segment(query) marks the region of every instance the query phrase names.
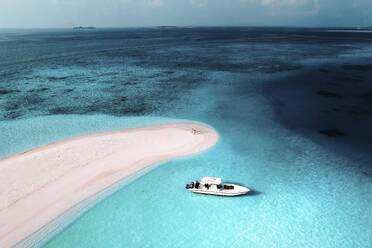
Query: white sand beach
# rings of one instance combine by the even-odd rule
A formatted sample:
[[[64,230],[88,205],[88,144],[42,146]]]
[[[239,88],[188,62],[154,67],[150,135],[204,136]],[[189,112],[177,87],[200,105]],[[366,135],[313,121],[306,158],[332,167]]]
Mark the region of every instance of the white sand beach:
[[[111,185],[153,164],[173,158],[198,153],[211,147],[218,142],[218,134],[211,128],[202,124],[188,123],[180,123],[127,130],[106,132],[81,136],[57,142],[0,160],[0,247],[10,247],[16,244],[51,221],[64,212],[83,200],[105,189]],[[192,132],[192,127],[201,132]]]

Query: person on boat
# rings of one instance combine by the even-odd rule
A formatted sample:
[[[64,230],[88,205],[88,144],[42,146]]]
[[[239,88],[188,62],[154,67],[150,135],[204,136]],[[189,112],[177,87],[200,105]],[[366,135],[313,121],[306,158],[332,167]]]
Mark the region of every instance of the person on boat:
[[[196,181],[195,186],[196,189],[198,189],[200,184],[198,181]]]

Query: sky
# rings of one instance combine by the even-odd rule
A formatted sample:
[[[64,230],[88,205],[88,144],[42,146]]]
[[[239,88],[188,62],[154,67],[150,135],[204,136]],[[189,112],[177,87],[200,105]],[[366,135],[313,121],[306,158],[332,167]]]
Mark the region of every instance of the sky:
[[[344,26],[372,26],[372,0],[0,0],[0,28],[66,28],[78,26],[115,27],[150,26],[170,25],[183,26],[326,26],[331,27]]]

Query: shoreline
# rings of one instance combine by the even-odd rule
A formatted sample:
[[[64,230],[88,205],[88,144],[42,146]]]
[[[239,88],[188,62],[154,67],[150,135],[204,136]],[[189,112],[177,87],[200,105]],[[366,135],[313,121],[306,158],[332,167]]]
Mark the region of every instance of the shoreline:
[[[208,149],[216,144],[218,140],[218,133],[210,127],[197,123],[176,123],[174,124],[153,126],[141,128],[106,132],[80,136],[56,142],[5,158],[0,159],[0,206],[0,221],[5,224],[0,227],[0,247],[10,247],[16,245],[74,207],[97,194],[110,190],[111,186],[146,169],[152,170],[151,166],[173,158],[195,154]],[[192,127],[202,132],[196,135],[191,132]]]

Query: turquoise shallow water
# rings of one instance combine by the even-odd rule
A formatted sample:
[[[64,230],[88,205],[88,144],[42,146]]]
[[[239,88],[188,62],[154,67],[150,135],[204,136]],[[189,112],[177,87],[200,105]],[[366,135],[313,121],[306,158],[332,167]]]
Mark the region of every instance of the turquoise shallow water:
[[[290,245],[294,247],[350,247],[356,244],[361,247],[367,247],[371,240],[369,231],[362,228],[370,225],[369,208],[371,202],[370,181],[361,174],[356,178],[353,168],[354,161],[328,151],[317,145],[278,126],[271,126],[270,132],[260,132],[256,123],[246,123],[240,126],[233,126],[227,120],[225,124],[216,127],[222,137],[217,146],[202,154],[172,161],[161,165],[148,174],[132,182],[96,205],[43,247],[193,247],[205,246],[214,247],[286,247]],[[38,123],[59,131],[59,137],[54,137],[44,133],[42,138],[56,139],[73,134],[139,125],[169,122],[170,120],[159,118],[122,118],[103,116],[50,116],[38,118]],[[256,190],[254,195],[235,198],[208,197],[191,194],[184,189],[185,183],[205,175],[223,176],[225,180],[243,184]],[[21,139],[28,131],[28,125],[36,120],[22,120],[9,124]],[[36,124],[31,128],[38,130],[44,129]],[[271,122],[266,118],[258,118],[263,122]],[[244,140],[241,146],[236,140]]]
[[[288,114],[286,105],[301,106],[301,97],[294,97],[291,88],[280,97],[270,94],[270,87],[280,89],[288,80],[300,85],[303,75],[318,87],[309,90],[312,99],[318,89],[344,94],[341,86],[336,87],[341,81],[355,91],[349,90],[365,108],[357,112],[353,103],[350,124],[368,120],[368,78],[364,73],[369,67],[358,67],[351,74],[342,66],[351,62],[344,57],[358,58],[371,56],[369,34],[349,35],[312,30],[223,28],[215,29],[174,30],[167,33],[157,30],[108,30],[80,33],[62,32],[24,35],[0,34],[12,40],[1,45],[0,82],[0,156],[5,156],[68,137],[94,132],[172,122],[181,119],[194,120],[209,124],[219,132],[220,140],[217,146],[202,154],[166,162],[138,179],[131,182],[101,201],[56,235],[36,246],[45,247],[370,247],[372,243],[372,206],[371,155],[350,144],[351,135],[346,130],[346,136],[333,139],[318,134],[318,126],[311,122],[311,111],[293,111]],[[221,176],[224,180],[242,184],[253,189],[255,193],[244,197],[224,198],[191,194],[184,189],[185,184],[204,176]],[[327,104],[347,113],[350,104],[346,96],[342,99],[327,98]],[[320,105],[319,97],[313,102],[309,101],[313,111],[332,117],[332,112]],[[328,73],[327,62],[334,60],[342,64],[340,72]],[[318,76],[313,78],[302,72],[313,66]],[[284,122],[279,119],[285,115]]]

